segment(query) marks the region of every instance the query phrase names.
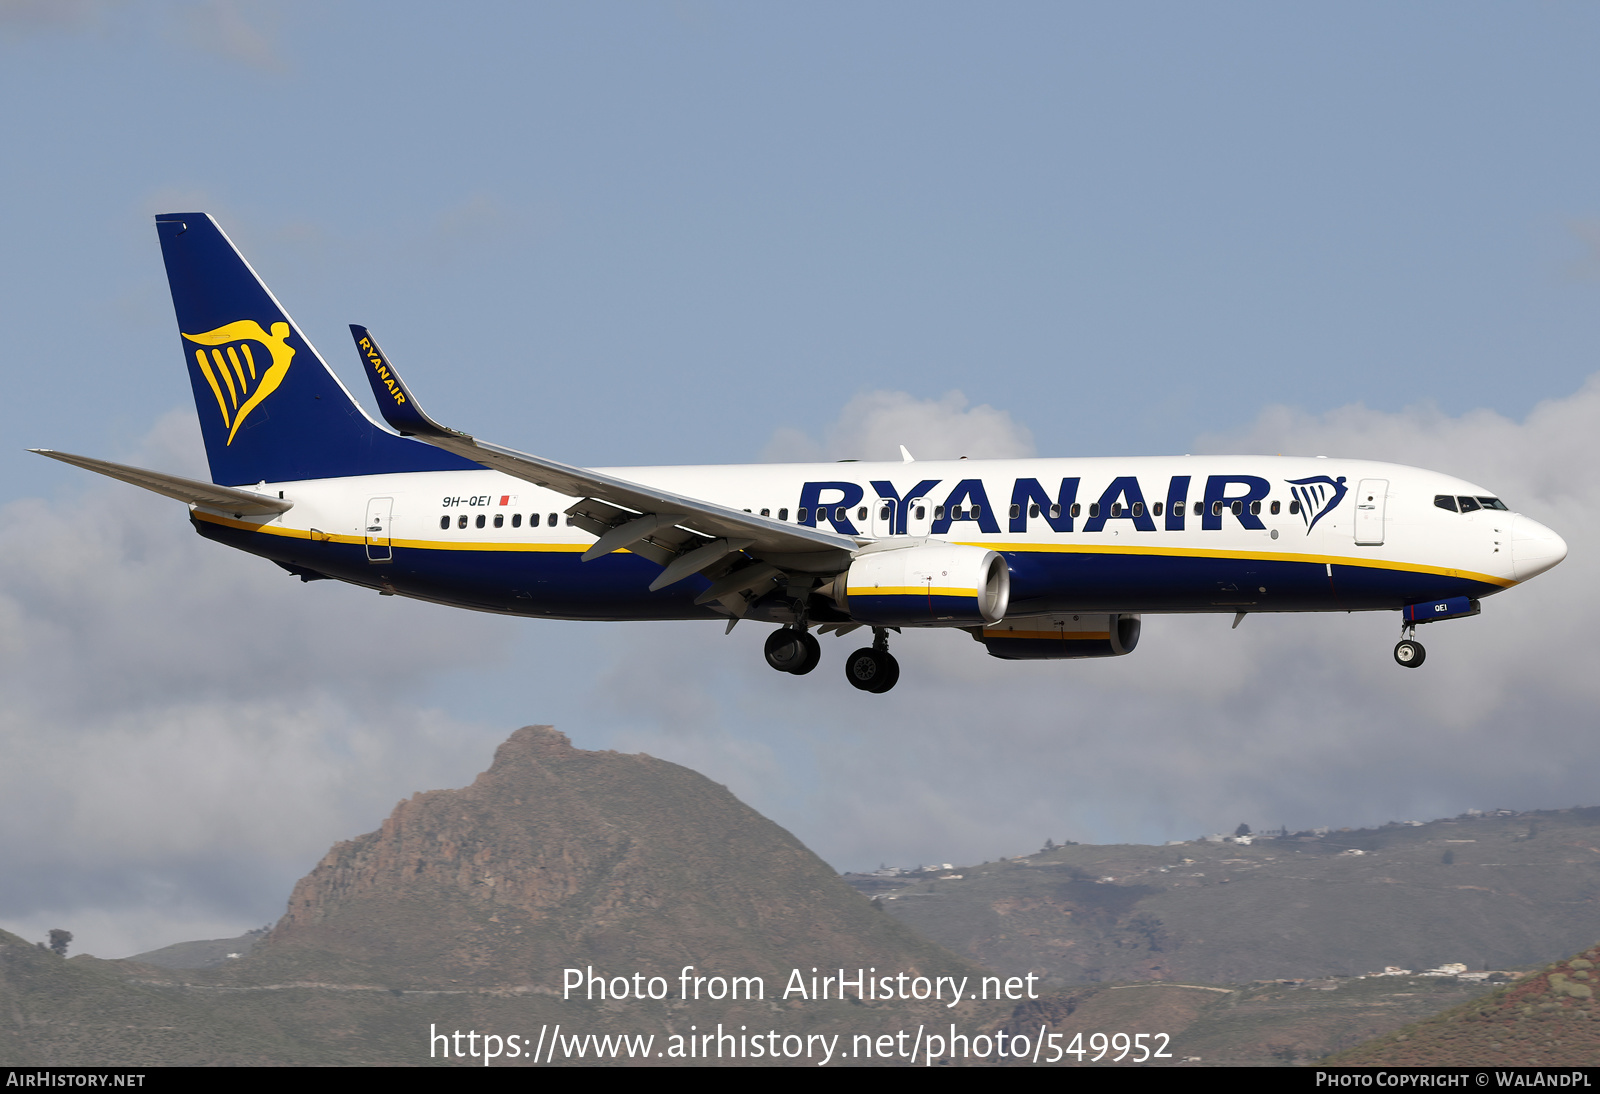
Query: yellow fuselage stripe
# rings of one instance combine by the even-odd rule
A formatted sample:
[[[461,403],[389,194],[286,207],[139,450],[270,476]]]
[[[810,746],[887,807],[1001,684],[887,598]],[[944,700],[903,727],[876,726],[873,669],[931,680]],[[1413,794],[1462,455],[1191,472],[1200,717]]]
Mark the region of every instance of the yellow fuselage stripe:
[[[974,597],[978,595],[975,589],[932,587],[924,585],[898,587],[870,586],[848,587],[846,595],[850,597],[890,596],[923,596]]]
[[[1386,560],[1344,556],[1298,553],[1271,553],[1193,548],[1114,545],[1015,543],[976,543],[959,544],[1015,554],[1046,553],[1113,554],[1272,562],[1291,562],[1359,567],[1429,574],[1476,581],[1508,588],[1517,584],[1515,580],[1473,571]],[[481,541],[389,539],[392,546],[426,550],[490,552],[538,552],[583,553],[589,544]],[[365,545],[366,537],[282,527],[225,517],[195,510],[192,517],[228,527],[297,539]],[[926,595],[929,589],[925,586],[850,591],[847,595]],[[976,596],[976,591],[933,589],[934,595]]]

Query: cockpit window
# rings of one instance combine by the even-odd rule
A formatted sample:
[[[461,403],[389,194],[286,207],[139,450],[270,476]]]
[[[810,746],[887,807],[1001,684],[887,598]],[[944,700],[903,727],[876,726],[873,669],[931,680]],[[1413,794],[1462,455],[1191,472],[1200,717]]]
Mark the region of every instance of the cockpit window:
[[[1481,509],[1508,512],[1509,508],[1499,499],[1494,497],[1435,495],[1434,506],[1453,512],[1470,513]]]

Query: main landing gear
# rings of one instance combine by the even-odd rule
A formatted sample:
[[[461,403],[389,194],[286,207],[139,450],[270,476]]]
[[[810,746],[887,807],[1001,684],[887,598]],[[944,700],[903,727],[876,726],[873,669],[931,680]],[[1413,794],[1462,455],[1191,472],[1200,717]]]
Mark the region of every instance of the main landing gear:
[[[894,687],[898,680],[900,673],[898,662],[887,650],[887,631],[882,628],[874,628],[874,645],[854,651],[845,661],[845,674],[849,683],[857,689],[873,693],[885,693]]]
[[[1394,659],[1400,666],[1408,668],[1416,668],[1421,666],[1425,660],[1426,652],[1422,644],[1414,639],[1415,629],[1414,625],[1405,625],[1403,629],[1403,636],[1394,649]]]
[[[845,660],[845,677],[854,688],[871,693],[884,693],[893,688],[899,679],[900,671],[897,660],[887,651],[887,629],[873,628],[874,638],[872,646],[857,650]],[[821,654],[819,641],[801,625],[789,625],[772,632],[765,641],[764,652],[768,664],[775,669],[797,675],[809,674],[817,665]]]
[[[798,675],[809,674],[819,663],[821,654],[820,645],[816,638],[801,627],[785,626],[769,635],[765,642],[764,653],[768,664],[775,669]]]

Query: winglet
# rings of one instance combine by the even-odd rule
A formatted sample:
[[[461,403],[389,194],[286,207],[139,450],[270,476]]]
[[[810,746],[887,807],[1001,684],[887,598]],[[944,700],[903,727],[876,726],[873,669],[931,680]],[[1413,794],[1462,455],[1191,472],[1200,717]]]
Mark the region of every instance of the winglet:
[[[471,441],[470,435],[440,425],[427,415],[371,336],[366,327],[352,324],[350,329],[363,363],[363,370],[371,386],[381,412],[388,424],[404,436],[465,439]]]

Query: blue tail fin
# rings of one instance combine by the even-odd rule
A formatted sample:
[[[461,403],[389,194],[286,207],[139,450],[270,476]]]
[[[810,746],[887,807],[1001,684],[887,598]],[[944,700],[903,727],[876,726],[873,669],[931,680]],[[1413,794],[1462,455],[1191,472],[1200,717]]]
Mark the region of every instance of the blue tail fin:
[[[364,413],[212,218],[203,212],[158,215],[157,227],[213,481],[224,486],[396,472],[478,469],[482,466],[430,445],[383,431]]]

